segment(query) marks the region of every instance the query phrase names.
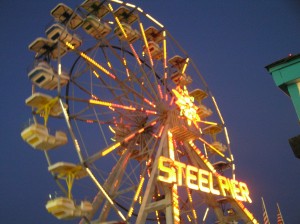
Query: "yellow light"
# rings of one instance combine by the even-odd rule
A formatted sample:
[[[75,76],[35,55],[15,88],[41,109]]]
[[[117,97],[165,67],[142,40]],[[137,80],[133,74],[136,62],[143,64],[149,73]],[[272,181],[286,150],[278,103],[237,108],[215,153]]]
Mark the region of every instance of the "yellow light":
[[[100,77],[98,73],[95,71],[93,71],[93,73],[98,79]]]
[[[113,12],[113,8],[110,3],[108,5],[111,12]],[[112,0],[115,1],[117,0]]]
[[[230,196],[235,199],[241,201],[248,201],[250,204],[252,201],[249,195],[249,191],[246,184],[242,182],[239,182],[234,179],[229,179],[225,177],[220,175],[216,171],[215,173],[182,163],[178,161],[175,161],[170,158],[160,156],[158,162],[159,176],[158,174],[157,180],[168,183],[176,185],[181,186],[183,182],[182,180],[185,178],[185,184],[189,189],[198,190],[216,195],[221,195],[225,197]],[[217,185],[214,179],[214,174],[217,181]],[[183,173],[185,173],[185,177],[183,177]]]
[[[224,127],[225,133],[226,138],[228,146],[230,143],[229,137],[228,134],[227,129],[228,128]]]
[[[71,43],[67,42],[64,43],[68,46],[66,47],[68,47],[72,50],[76,49],[75,48]]]
[[[189,58],[186,58],[186,60],[181,73],[184,74],[188,64],[189,60]]]
[[[152,15],[147,14],[146,15],[146,16],[158,25],[162,28],[165,27],[151,16]]]
[[[152,56],[149,49],[148,42],[146,38],[146,37],[142,23],[140,23],[139,22],[141,31],[144,41],[147,51],[150,61],[151,66],[153,67],[153,63]]]
[[[177,99],[175,102],[175,103],[180,109],[180,114],[184,116],[188,119],[188,124],[190,125],[192,121],[195,122],[197,122],[202,121],[197,113],[198,108],[197,106],[193,104],[194,100],[194,98],[190,96],[189,96],[188,92],[185,87],[184,90],[180,90],[172,89],[172,91],[176,97]]]
[[[104,156],[108,154],[114,150],[122,144],[119,142],[106,149],[101,152],[101,156]]]
[[[133,8],[137,7],[135,5],[128,3],[125,4],[128,6]]]
[[[138,198],[142,188],[145,178],[143,177],[142,177],[139,184],[134,197],[134,201],[137,201]]]
[[[109,125],[109,128],[111,132],[115,134],[116,133],[114,129]]]
[[[220,195],[220,191],[216,189],[214,189],[213,180],[213,174],[211,173],[209,173],[209,188],[211,193],[215,195]]]
[[[208,180],[209,174],[209,172],[205,170],[199,169],[198,176],[198,181],[199,189],[203,192],[210,193],[209,186],[208,187],[209,182]]]
[[[120,3],[118,4],[123,4],[123,1],[117,0],[110,0],[113,2]],[[110,4],[109,3],[109,5],[110,5]],[[113,11],[113,10],[112,9],[112,11]]]
[[[100,184],[96,178],[90,170],[89,168],[86,168],[86,170],[89,175],[94,182],[97,186],[101,192],[105,197],[111,205],[117,212],[119,216],[120,216],[123,221],[126,221],[126,219],[122,213],[118,210],[114,204],[113,200],[111,199],[104,189]]]
[[[219,116],[221,120],[222,124],[224,124],[224,121],[220,111],[216,102],[215,98],[212,96],[212,99],[215,106],[217,110]]]
[[[172,163],[172,160],[168,158],[164,157],[160,156],[162,157],[159,157],[158,165],[158,169],[163,173],[159,173],[158,177],[157,178],[158,180],[163,182],[170,183],[176,182],[176,178],[175,171],[170,167],[165,166],[164,162],[170,163],[168,164]]]
[[[199,188],[198,184],[195,183],[197,179],[197,175],[195,173],[199,172],[197,171],[199,170],[195,167],[188,165],[186,167],[186,185],[191,189],[198,190]]]
[[[177,172],[177,183],[179,186],[183,185],[182,181],[183,177],[183,171],[186,167],[186,164],[178,162],[179,161],[174,161],[174,165],[176,166]]]
[[[164,37],[163,42],[163,51],[164,63],[164,67],[166,70],[167,66],[167,51],[166,47],[167,49],[166,44],[166,31],[163,31],[163,39]],[[167,79],[167,72],[165,72],[165,77],[163,78]]]

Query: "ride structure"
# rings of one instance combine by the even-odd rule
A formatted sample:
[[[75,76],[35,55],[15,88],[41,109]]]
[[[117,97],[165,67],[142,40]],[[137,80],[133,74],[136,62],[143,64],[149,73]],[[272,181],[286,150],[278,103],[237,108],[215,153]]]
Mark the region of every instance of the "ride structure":
[[[298,118],[298,123],[300,119],[300,94],[299,96],[300,88],[300,54],[296,55],[290,55],[267,66],[266,65],[266,69],[270,72],[275,83],[281,90],[291,98],[295,110]],[[289,139],[289,143],[294,153],[295,157],[300,158],[300,134]]]
[[[236,179],[234,158],[231,152],[228,132],[215,98],[193,61],[163,25],[142,9],[132,4],[116,0],[105,1],[87,0],[73,10],[62,2],[52,9],[51,14],[55,22],[45,32],[45,37],[39,37],[29,45],[29,49],[35,53],[34,65],[28,76],[32,83],[32,95],[26,99],[26,104],[32,108],[33,122],[20,135],[30,146],[45,153],[50,173],[54,178],[63,196],[52,196],[46,204],[46,209],[58,219],[72,219],[79,218],[81,223],[199,223],[203,222],[230,223],[258,223],[243,203],[251,202],[250,192],[246,184]],[[50,134],[49,129],[57,130],[61,126],[65,131],[55,131],[55,135]],[[64,66],[70,68],[65,72]]]

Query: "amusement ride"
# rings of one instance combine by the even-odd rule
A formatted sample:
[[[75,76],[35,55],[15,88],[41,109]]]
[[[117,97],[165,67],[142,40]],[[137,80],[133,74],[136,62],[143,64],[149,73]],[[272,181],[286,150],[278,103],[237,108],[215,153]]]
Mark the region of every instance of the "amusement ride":
[[[45,205],[48,212],[60,220],[76,219],[81,223],[168,223],[259,223],[244,204],[251,203],[251,196],[246,184],[236,179],[234,159],[226,126],[214,96],[191,58],[162,24],[138,6],[117,0],[87,0],[73,9],[61,2],[50,11],[54,22],[47,27],[44,34],[29,43],[29,49],[34,55],[34,63],[27,76],[32,83],[32,94],[24,101],[32,110],[32,118],[28,126],[22,131],[21,136],[31,147],[45,154],[49,173],[57,184]]]

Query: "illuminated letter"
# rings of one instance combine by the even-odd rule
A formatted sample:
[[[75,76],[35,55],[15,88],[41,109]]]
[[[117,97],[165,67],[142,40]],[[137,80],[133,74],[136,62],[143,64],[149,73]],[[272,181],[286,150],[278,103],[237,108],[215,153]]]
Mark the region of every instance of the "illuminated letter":
[[[177,182],[178,186],[182,186],[182,180],[183,178],[182,173],[183,173],[182,171],[185,167],[186,169],[186,164],[176,161],[174,161],[174,165],[176,166],[177,170]]]
[[[239,193],[241,193],[240,189],[238,185],[238,181],[237,180],[233,180],[232,178],[231,183],[231,185],[234,193],[233,197],[238,200],[241,201],[245,201],[245,198]]]
[[[186,171],[186,185],[191,189],[197,190],[199,189],[197,184],[195,184],[196,179],[197,181],[197,176],[193,173],[197,173],[198,172],[198,168],[188,165],[187,164]]]
[[[230,192],[230,186],[228,182],[226,177],[222,176],[218,176],[218,179],[219,187],[223,196],[227,196],[226,191],[229,192]]]
[[[209,172],[205,170],[199,169],[198,176],[198,181],[199,189],[204,192],[210,193],[210,192],[208,185],[209,180],[208,182],[208,180]]]
[[[247,185],[245,183],[241,182],[240,181],[239,186],[241,193],[245,199],[245,201],[249,201],[247,202],[252,203],[252,201],[249,195],[249,191]]]
[[[164,172],[162,174],[159,172],[159,176],[156,178],[160,181],[170,183],[176,182],[176,177],[175,170],[169,167],[172,162],[174,162],[170,159],[162,156],[160,158],[159,156],[158,167],[159,171]],[[165,164],[166,162],[168,166],[165,166],[164,162]]]
[[[220,191],[216,189],[214,189],[213,179],[213,175],[210,171],[209,176],[209,186],[211,193],[216,195],[220,195]]]

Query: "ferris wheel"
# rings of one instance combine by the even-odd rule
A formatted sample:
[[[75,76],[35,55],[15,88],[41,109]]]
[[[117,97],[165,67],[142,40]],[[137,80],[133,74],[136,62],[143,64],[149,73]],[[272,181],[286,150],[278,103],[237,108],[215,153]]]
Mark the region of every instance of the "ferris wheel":
[[[175,39],[161,23],[137,6],[117,0],[86,0],[74,10],[61,2],[50,11],[54,21],[45,31],[43,36],[36,39],[29,45],[29,49],[35,53],[34,64],[28,75],[32,83],[32,94],[26,100],[26,104],[32,108],[33,121],[21,134],[22,138],[35,149],[44,152],[48,163],[48,170],[58,184],[56,191],[61,193],[51,196],[46,204],[46,209],[58,219],[78,219],[82,223],[201,223],[209,222],[232,223],[239,221],[246,223],[258,223],[242,202],[251,202],[247,187],[244,183],[236,181],[234,159],[230,149],[230,142],[225,124],[215,99],[193,61]]]

